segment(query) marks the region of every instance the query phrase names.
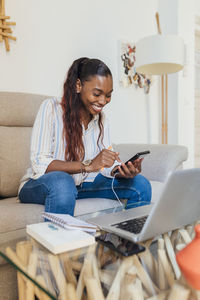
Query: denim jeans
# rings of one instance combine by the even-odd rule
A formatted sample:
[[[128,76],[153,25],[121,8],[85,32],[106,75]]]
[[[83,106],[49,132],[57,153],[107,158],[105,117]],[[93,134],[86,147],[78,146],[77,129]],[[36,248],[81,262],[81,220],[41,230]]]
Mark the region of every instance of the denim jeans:
[[[72,176],[67,173],[59,171],[53,171],[43,175],[37,179],[30,179],[22,188],[19,194],[19,198],[22,203],[31,203],[45,205],[45,211],[48,212],[74,215],[75,199],[92,198],[100,198],[117,199],[112,189],[112,178],[108,178],[100,174],[98,174],[93,182],[84,182],[81,186],[76,186]],[[119,199],[127,199],[127,203],[126,207],[127,209],[147,204],[151,202],[151,186],[149,181],[142,175],[139,174],[132,179],[114,179],[113,187]]]

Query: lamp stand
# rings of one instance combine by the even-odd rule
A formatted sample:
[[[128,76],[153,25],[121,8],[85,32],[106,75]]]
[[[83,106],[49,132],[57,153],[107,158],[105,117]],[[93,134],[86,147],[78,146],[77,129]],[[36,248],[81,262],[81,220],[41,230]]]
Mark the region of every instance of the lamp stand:
[[[161,85],[162,103],[162,144],[167,144],[168,142],[168,75],[166,74],[161,76]],[[156,13],[156,17],[158,33],[161,34],[161,29],[159,20],[159,16],[158,12]]]
[[[161,76],[161,84],[162,102],[162,144],[167,144],[168,142],[168,78],[167,74]]]

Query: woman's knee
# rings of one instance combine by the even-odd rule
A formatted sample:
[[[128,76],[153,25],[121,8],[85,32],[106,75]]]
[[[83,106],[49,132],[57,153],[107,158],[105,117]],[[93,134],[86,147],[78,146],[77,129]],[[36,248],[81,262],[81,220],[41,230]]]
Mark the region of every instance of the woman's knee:
[[[141,197],[145,201],[150,202],[151,200],[152,190],[150,182],[147,178],[140,174],[138,174],[138,175],[134,177],[134,184],[135,188],[139,190]]]
[[[144,175],[138,174],[138,175],[131,179],[126,180],[126,182],[124,178],[124,183],[122,184],[126,184],[126,188],[130,190],[132,190],[134,195],[137,194],[139,198],[140,201],[150,202],[151,200],[151,185],[148,179],[143,176]]]
[[[47,173],[43,176],[45,176],[44,180],[44,184],[47,185],[49,191],[52,191],[57,193],[60,194],[72,193],[76,195],[77,193],[75,183],[71,175],[65,172],[59,171],[55,171]]]
[[[55,172],[46,173],[49,174],[49,175],[46,182],[48,181],[48,188],[49,192],[47,197],[45,206],[46,206],[45,210],[48,211],[58,213],[64,213],[73,214],[77,193],[77,191],[74,180],[73,180],[72,176],[64,172],[57,171]]]
[[[128,209],[144,205],[150,203],[151,199],[151,185],[148,179],[147,179],[143,176],[139,174],[133,178],[129,183],[130,196],[127,200],[126,210],[127,209]]]

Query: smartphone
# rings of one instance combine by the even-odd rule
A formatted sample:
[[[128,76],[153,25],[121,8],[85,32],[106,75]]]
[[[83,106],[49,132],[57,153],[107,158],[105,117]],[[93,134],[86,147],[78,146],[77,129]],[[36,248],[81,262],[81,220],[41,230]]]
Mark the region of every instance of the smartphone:
[[[95,238],[97,242],[116,252],[126,257],[145,251],[145,247],[144,247],[139,244],[133,242],[129,240],[127,240],[112,233],[105,233],[101,235],[96,237]]]
[[[147,151],[139,152],[132,157],[127,161],[125,163],[127,166],[128,162],[133,162],[139,158],[143,158],[145,155],[150,154],[150,152],[148,149]],[[113,173],[114,175],[118,173],[119,173],[118,169],[117,168]]]
[[[132,157],[127,161],[126,160],[125,164],[128,164],[129,161],[133,162],[138,159],[141,158],[142,158],[146,155],[151,153],[150,152],[148,149],[147,151],[139,152]]]

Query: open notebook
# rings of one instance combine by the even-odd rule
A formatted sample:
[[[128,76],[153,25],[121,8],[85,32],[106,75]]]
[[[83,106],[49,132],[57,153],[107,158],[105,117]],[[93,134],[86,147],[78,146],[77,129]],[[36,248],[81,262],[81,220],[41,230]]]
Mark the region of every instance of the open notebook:
[[[73,230],[74,229],[78,229],[83,231],[92,232],[97,232],[95,231],[99,228],[95,225],[91,224],[84,221],[71,216],[72,215],[66,214],[59,214],[44,212],[42,215],[45,219],[51,221],[51,222],[59,225],[65,228],[65,229],[69,229]]]

